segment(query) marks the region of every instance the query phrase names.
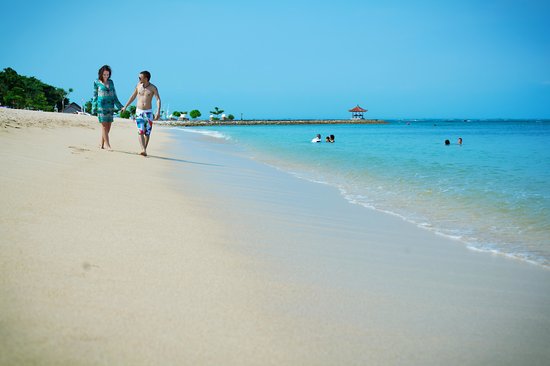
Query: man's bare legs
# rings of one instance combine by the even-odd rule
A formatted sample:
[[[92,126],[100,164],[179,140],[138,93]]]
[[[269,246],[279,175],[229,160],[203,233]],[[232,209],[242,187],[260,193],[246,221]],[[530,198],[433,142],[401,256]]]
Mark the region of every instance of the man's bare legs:
[[[140,144],[141,148],[142,151],[141,151],[140,155],[147,156],[146,150],[149,138],[149,136],[145,136],[144,134],[138,134]]]
[[[148,146],[149,141],[150,137],[150,135],[145,135],[145,148],[149,147]]]
[[[109,138],[109,134],[111,127],[111,122],[104,122],[99,124],[101,124],[101,132],[102,132],[100,148],[103,149],[106,147],[108,150],[112,150],[111,149]]]

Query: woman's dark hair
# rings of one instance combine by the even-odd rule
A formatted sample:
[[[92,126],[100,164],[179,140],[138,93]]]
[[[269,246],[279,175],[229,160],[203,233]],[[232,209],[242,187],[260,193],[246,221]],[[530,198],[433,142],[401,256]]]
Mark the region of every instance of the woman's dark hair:
[[[105,65],[101,67],[98,72],[98,79],[102,81],[102,75],[104,71],[108,71],[109,73],[109,78],[111,77],[112,73],[110,66],[106,65]]]

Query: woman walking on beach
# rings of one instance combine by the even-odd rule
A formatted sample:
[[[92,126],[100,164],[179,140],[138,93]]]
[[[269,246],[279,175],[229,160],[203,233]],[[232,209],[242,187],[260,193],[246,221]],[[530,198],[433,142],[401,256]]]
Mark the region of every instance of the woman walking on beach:
[[[98,72],[98,80],[94,81],[94,88],[92,104],[92,114],[97,114],[101,127],[101,149],[106,148],[110,150],[109,134],[113,120],[113,113],[115,112],[115,108],[120,109],[123,107],[117,97],[113,81],[110,79],[111,75],[111,68],[107,65],[103,65]]]

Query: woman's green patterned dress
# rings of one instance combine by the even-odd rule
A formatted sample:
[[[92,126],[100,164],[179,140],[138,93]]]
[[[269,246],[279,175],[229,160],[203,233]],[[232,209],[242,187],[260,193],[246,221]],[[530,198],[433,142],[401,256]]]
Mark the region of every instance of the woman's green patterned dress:
[[[100,123],[109,122],[113,122],[113,114],[115,111],[115,107],[120,110],[123,106],[118,99],[116,93],[113,81],[108,79],[108,87],[98,80],[94,81],[94,90],[92,104],[92,114],[97,113],[98,118]]]

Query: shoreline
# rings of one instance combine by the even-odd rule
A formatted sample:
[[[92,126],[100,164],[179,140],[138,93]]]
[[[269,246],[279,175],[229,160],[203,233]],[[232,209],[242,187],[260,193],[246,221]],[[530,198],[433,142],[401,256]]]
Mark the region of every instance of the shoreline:
[[[221,142],[211,136],[189,133],[183,129],[172,131],[182,139],[175,153],[206,162],[217,161],[222,167],[199,169],[194,176],[178,176],[187,181],[186,192],[196,196],[206,191],[217,205],[213,213],[218,221],[229,221],[233,246],[275,264],[273,276],[314,289],[314,294],[300,305],[324,318],[342,322],[334,328],[353,325],[380,334],[386,332],[388,323],[400,328],[400,332],[418,340],[411,342],[389,336],[401,351],[411,346],[426,353],[426,359],[412,364],[480,364],[516,364],[520,361],[519,354],[534,361],[528,353],[548,352],[520,349],[516,346],[522,342],[519,331],[507,332],[511,324],[522,323],[532,316],[549,325],[550,317],[550,272],[545,268],[515,259],[473,251],[457,241],[420,228],[396,216],[365,208],[343,199],[337,188],[304,180],[249,158],[239,147]],[[448,342],[436,350],[421,342],[434,336]],[[550,332],[544,331],[537,336],[524,334],[531,343],[537,339],[550,340]],[[528,333],[540,327],[531,322]],[[467,356],[461,353],[466,347],[471,354]],[[519,352],[514,356],[509,353],[510,348]],[[369,308],[366,314],[361,306]],[[503,332],[507,335],[494,337]]]
[[[205,120],[195,121],[162,121],[161,124],[176,127],[187,127],[210,126],[220,126],[243,125],[295,125],[344,124],[388,124],[388,121],[377,119],[359,119],[337,120],[328,119],[324,120],[314,119],[310,120],[308,119],[304,120],[296,119],[297,120],[284,119],[280,120],[276,119],[277,120],[241,120],[209,121]]]
[[[238,150],[205,136],[166,128],[154,128],[148,158],[140,157],[134,126],[117,119],[110,134],[114,152],[98,150],[99,130],[95,119],[72,116],[50,119],[48,113],[26,112],[6,115],[0,110],[0,126],[9,118],[10,127],[0,128],[1,154],[6,169],[0,180],[2,188],[1,231],[0,319],[3,325],[0,347],[0,364],[230,364],[368,364],[463,365],[544,364],[550,357],[547,345],[550,335],[550,272],[531,265],[471,251],[462,246],[392,217],[349,203],[334,188],[302,180],[247,158]]]
[[[537,238],[530,237],[526,234],[507,242],[497,235],[492,236],[474,231],[472,224],[467,219],[471,217],[471,212],[480,214],[485,207],[472,207],[470,212],[464,211],[459,203],[441,201],[443,205],[447,203],[448,215],[454,219],[455,226],[449,225],[445,226],[446,222],[437,222],[437,214],[432,215],[436,218],[433,222],[427,213],[437,212],[439,207],[436,203],[433,209],[415,212],[413,209],[420,206],[409,205],[408,210],[390,200],[385,201],[373,199],[378,193],[368,188],[377,186],[375,179],[368,183],[363,182],[364,192],[345,180],[339,166],[323,171],[322,164],[328,167],[334,163],[330,159],[340,152],[339,161],[344,161],[341,152],[349,146],[355,146],[349,135],[344,135],[348,128],[336,126],[329,131],[335,133],[340,139],[345,138],[346,146],[342,146],[339,151],[319,155],[318,161],[315,160],[318,149],[311,150],[304,146],[309,144],[294,139],[289,143],[281,143],[269,140],[266,131],[275,135],[295,135],[302,136],[307,128],[280,127],[276,129],[254,131],[246,129],[217,128],[207,131],[200,129],[188,129],[188,131],[215,137],[221,142],[227,142],[231,144],[232,140],[247,147],[249,155],[274,167],[302,179],[332,186],[339,190],[342,197],[352,203],[385,214],[391,214],[420,228],[459,242],[471,250],[513,259],[549,269],[548,252],[543,251],[545,247],[532,246],[532,243],[538,243]],[[396,130],[376,129],[379,135],[389,136]],[[525,215],[516,215],[517,218],[527,217],[533,210],[524,209]],[[257,143],[252,137],[263,136],[264,143]],[[469,151],[460,153],[469,154],[475,145],[468,145]],[[510,222],[500,221],[501,228],[506,224]],[[461,198],[454,197],[455,202],[461,202]],[[493,225],[498,225],[499,220],[493,220]],[[399,161],[394,161],[391,165],[399,165]],[[370,127],[361,130],[370,132]],[[382,189],[378,192],[393,192]],[[430,202],[430,196],[423,201]],[[329,150],[322,148],[321,153]],[[373,195],[364,194],[365,190]],[[448,189],[454,189],[452,183]],[[480,142],[471,140],[473,144]],[[379,146],[377,151],[383,151]],[[296,156],[290,155],[296,151]],[[354,155],[349,155],[350,161]],[[367,163],[362,167],[367,169]],[[488,219],[492,216],[485,214]],[[491,182],[490,178],[484,181]],[[397,170],[399,174],[405,174]],[[311,156],[307,155],[312,151]],[[471,174],[469,179],[473,179]]]

